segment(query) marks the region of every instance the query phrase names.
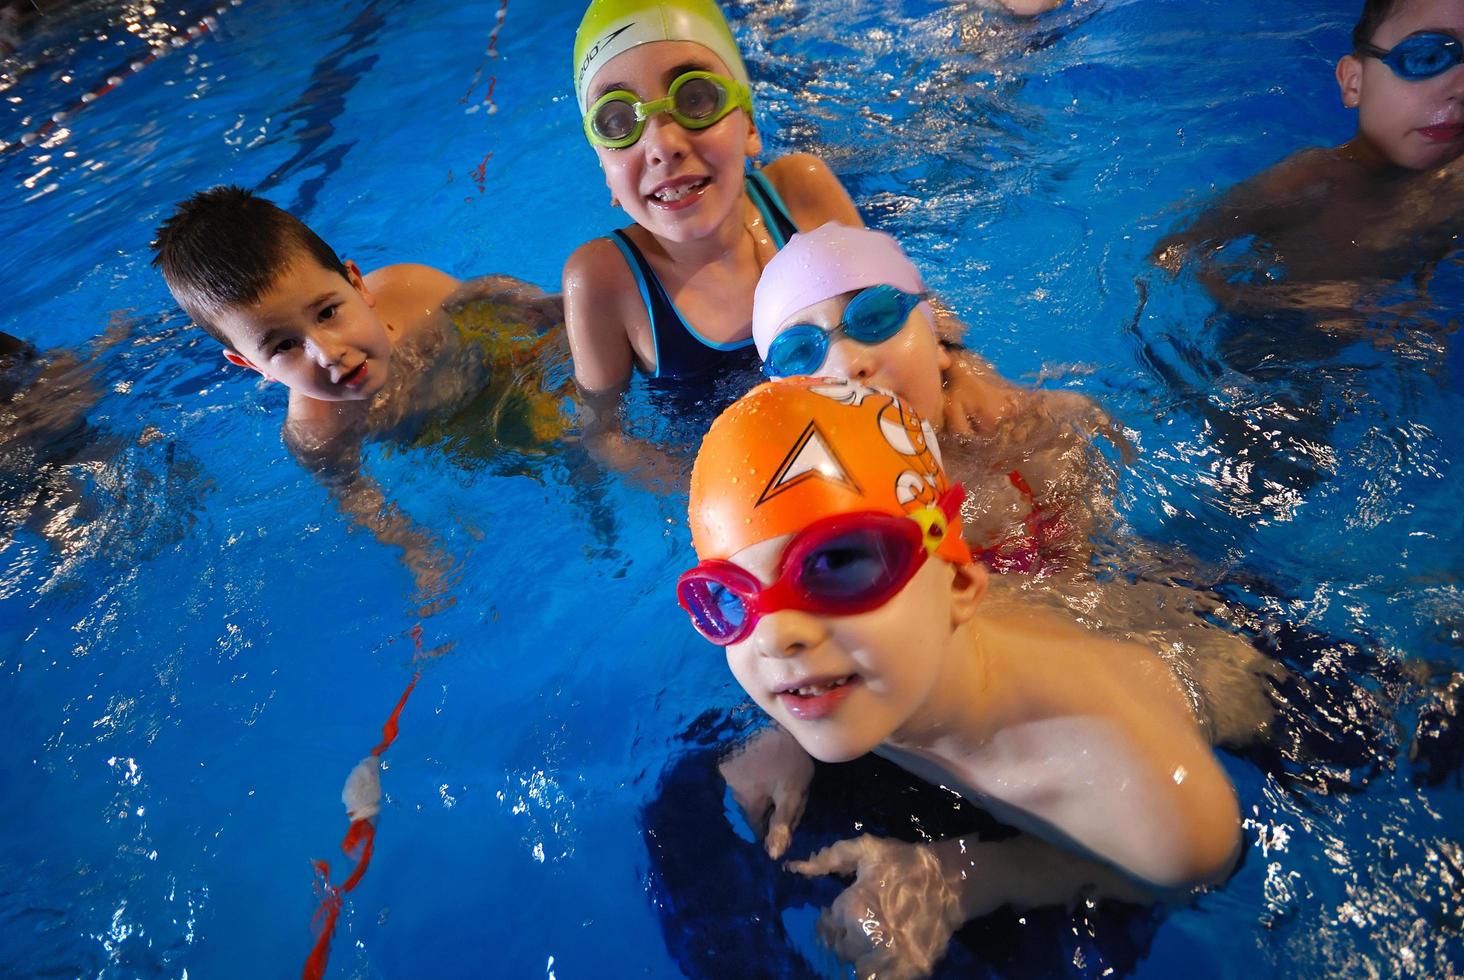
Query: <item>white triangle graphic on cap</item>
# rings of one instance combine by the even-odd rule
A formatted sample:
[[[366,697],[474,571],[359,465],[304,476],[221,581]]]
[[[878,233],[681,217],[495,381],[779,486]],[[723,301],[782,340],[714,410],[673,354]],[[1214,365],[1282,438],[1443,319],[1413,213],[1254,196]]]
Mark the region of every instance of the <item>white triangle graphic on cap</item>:
[[[818,428],[817,423],[810,421],[758,500],[758,505],[785,491],[810,479],[821,478],[847,487],[856,494],[861,493],[860,489]]]

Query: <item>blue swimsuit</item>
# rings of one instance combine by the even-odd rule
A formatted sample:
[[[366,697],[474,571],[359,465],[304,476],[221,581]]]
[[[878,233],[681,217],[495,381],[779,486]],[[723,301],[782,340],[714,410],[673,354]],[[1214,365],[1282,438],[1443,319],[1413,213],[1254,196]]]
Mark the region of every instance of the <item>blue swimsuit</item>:
[[[752,338],[732,343],[715,343],[704,338],[681,316],[647,260],[625,232],[616,229],[611,239],[620,249],[635,277],[648,313],[656,356],[656,370],[651,377],[667,379],[711,372],[722,372],[747,366],[756,366],[756,356]],[[781,249],[797,230],[775,189],[762,173],[753,170],[745,179],[746,192],[761,214],[777,248]]]

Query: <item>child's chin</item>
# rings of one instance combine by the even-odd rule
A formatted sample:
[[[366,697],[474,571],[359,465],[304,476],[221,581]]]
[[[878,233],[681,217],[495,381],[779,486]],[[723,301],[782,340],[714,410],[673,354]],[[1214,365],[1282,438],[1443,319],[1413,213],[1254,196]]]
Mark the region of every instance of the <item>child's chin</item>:
[[[849,762],[867,755],[873,750],[874,746],[838,738],[823,738],[799,737],[799,732],[793,732],[803,748],[815,760],[826,763],[840,763]]]

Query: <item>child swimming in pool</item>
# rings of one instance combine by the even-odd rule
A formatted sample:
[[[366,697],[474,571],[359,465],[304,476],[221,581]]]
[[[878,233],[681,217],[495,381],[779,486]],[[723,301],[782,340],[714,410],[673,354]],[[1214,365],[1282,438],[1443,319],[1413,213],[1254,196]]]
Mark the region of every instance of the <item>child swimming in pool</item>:
[[[863,223],[845,191],[823,162],[806,154],[784,157],[748,174],[745,165],[761,151],[746,68],[721,12],[711,0],[593,0],[583,18],[575,39],[574,86],[587,137],[598,157],[614,202],[636,222],[631,227],[581,245],[564,267],[566,315],[578,383],[590,393],[622,388],[636,367],[656,377],[672,377],[723,370],[728,363],[749,363],[751,292],[761,268],[794,231],[830,220]]]
[[[969,437],[957,475],[973,494],[965,531],[984,562],[999,570],[1045,573],[1085,567],[1092,550],[1090,540],[1111,492],[1111,471],[1091,447],[1091,435],[1106,432],[1123,451],[1129,446],[1109,419],[1090,399],[1072,392],[1027,389],[1002,379],[982,361],[940,345],[922,276],[892,237],[879,232],[832,223],[796,236],[769,262],[755,291],[753,339],[769,376],[824,375],[853,380],[896,392],[934,425]],[[967,360],[970,396],[961,407],[954,406],[940,379],[955,358]]]
[[[1152,256],[1159,265],[1176,272],[1191,253],[1201,253],[1207,261],[1201,277],[1217,299],[1230,306],[1287,307],[1340,314],[1352,310],[1363,296],[1404,278],[1423,273],[1456,247],[1454,217],[1464,200],[1464,6],[1456,0],[1366,0],[1353,34],[1353,50],[1338,61],[1336,75],[1343,105],[1359,111],[1355,137],[1338,147],[1305,149],[1236,187],[1186,229],[1161,241]],[[1236,250],[1232,244],[1253,237],[1249,249]],[[1242,251],[1239,267],[1231,255]]]
[[[840,763],[872,751],[987,808],[1022,833],[996,842],[957,837],[917,846],[867,836],[844,841],[787,867],[802,874],[842,874],[856,879],[820,920],[820,934],[863,975],[908,976],[928,974],[959,925],[1008,904],[1023,908],[1096,897],[1146,901],[1224,880],[1240,849],[1236,793],[1203,736],[1187,693],[1150,646],[1100,637],[1065,615],[1033,604],[974,560],[960,533],[957,488],[948,483],[932,429],[898,398],[849,380],[796,378],[760,385],[716,420],[698,453],[691,484],[690,519],[699,565],[680,577],[677,595],[700,633],[726,649],[730,669],[748,694],[814,759]]]
[[[345,511],[384,542],[402,547],[422,589],[434,591],[444,560],[428,535],[411,525],[359,471],[362,440],[375,436],[413,437],[434,414],[446,414],[482,391],[512,351],[558,340],[559,301],[522,281],[500,276],[464,283],[438,270],[415,264],[390,265],[367,274],[338,254],[298,219],[241,187],[215,187],[184,200],[158,230],[154,261],[182,309],[222,347],[227,362],[284,384],[290,391],[282,437],[293,455],[331,485]],[[548,437],[555,421],[530,404],[531,430]],[[468,326],[458,321],[468,303],[492,322]]]

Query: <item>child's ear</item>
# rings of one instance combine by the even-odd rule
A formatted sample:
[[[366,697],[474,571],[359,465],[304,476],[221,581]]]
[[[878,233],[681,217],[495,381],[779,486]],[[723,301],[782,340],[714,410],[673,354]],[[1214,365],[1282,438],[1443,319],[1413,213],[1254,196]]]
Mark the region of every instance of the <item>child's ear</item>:
[[[970,620],[984,597],[989,583],[989,573],[985,566],[972,562],[955,566],[951,587],[952,591],[951,622],[952,628]]]
[[[937,339],[936,347],[937,349],[936,359],[938,368],[942,376],[946,375],[952,366],[953,362],[952,356],[948,347]]]
[[[1340,59],[1336,68],[1336,77],[1339,87],[1342,103],[1346,108],[1359,108],[1362,83],[1362,61],[1354,55],[1349,54]]]
[[[762,147],[760,136],[754,123],[749,118],[747,138],[745,144],[745,156],[753,160],[760,155],[762,151]]]
[[[345,260],[343,264],[346,268],[348,281],[351,285],[363,298],[369,307],[374,307],[376,303],[375,297],[364,282],[364,278],[357,264],[351,260]]]
[[[235,366],[255,371],[263,376],[268,377],[263,370],[252,362],[235,351],[231,349],[226,348],[221,352],[226,361]]]

